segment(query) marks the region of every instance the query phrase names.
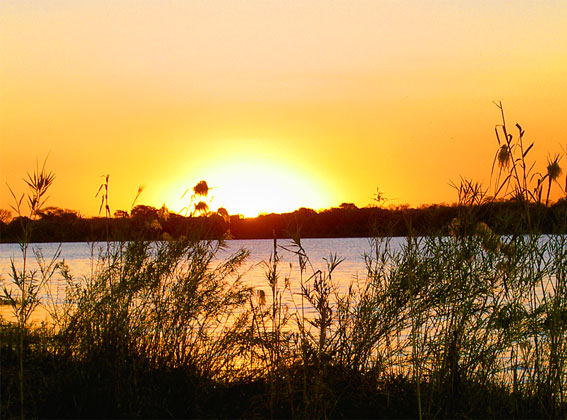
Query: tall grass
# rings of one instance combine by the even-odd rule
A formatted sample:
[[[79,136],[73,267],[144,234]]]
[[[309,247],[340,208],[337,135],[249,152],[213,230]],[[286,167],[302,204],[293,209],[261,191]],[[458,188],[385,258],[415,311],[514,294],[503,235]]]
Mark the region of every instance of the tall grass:
[[[65,302],[55,306],[52,329],[34,329],[24,316],[18,328],[34,340],[25,350],[34,354],[38,378],[28,378],[29,383],[39,384],[27,397],[20,395],[20,415],[54,416],[143,417],[269,417],[274,418],[431,417],[566,417],[567,301],[567,248],[565,207],[557,206],[557,235],[541,235],[540,206],[548,206],[553,188],[559,188],[561,156],[554,156],[540,173],[529,159],[533,144],[525,146],[525,132],[519,127],[515,138],[506,125],[502,105],[498,104],[503,122],[496,127],[498,145],[489,188],[465,179],[456,187],[461,211],[446,229],[423,236],[409,235],[401,247],[394,247],[388,238],[370,238],[370,250],[364,257],[368,274],[344,287],[335,281],[343,259],[331,253],[323,269],[316,269],[303,245],[298,231],[286,244],[275,239],[271,257],[264,263],[267,292],[246,287],[241,269],[248,252],[241,250],[219,262],[218,254],[223,242],[184,238],[167,241],[110,242],[102,248],[90,274],[78,280],[60,264],[67,287]],[[500,199],[516,200],[530,231],[501,236],[479,220],[482,205]],[[2,416],[16,415],[12,390],[25,388],[22,368],[18,388],[10,381],[2,380]],[[5,325],[2,331],[3,377],[19,372],[4,365],[15,347],[23,355],[24,344],[13,347],[13,329]],[[281,262],[283,252],[295,256],[297,271]],[[56,260],[46,263],[46,278],[52,275]],[[206,195],[204,184],[194,194]],[[13,298],[15,308],[22,301]]]
[[[15,202],[12,208],[20,218],[21,228],[21,237],[19,242],[21,258],[18,264],[14,258],[10,258],[10,281],[7,285],[3,280],[0,296],[4,302],[10,306],[17,323],[18,339],[18,377],[20,418],[24,418],[25,408],[24,362],[26,349],[24,343],[31,315],[40,303],[39,297],[45,286],[51,279],[56,269],[60,250],[58,249],[51,259],[46,260],[40,249],[31,249],[35,259],[36,267],[30,267],[30,240],[32,233],[32,225],[29,221],[36,218],[44,206],[47,199],[47,194],[55,178],[53,173],[45,170],[45,161],[41,168],[37,165],[35,172],[28,174],[24,181],[28,188],[28,192],[21,194],[19,199],[10,187],[9,189]],[[23,204],[27,204],[27,213]]]

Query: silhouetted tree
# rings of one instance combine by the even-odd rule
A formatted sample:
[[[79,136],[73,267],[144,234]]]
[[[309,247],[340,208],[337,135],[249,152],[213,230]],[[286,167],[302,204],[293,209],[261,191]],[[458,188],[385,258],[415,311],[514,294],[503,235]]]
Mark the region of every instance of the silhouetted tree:
[[[114,213],[114,218],[128,218],[129,216],[128,212],[123,210],[116,210]]]
[[[0,222],[6,224],[8,224],[12,219],[12,212],[8,210],[4,209],[0,209]]]

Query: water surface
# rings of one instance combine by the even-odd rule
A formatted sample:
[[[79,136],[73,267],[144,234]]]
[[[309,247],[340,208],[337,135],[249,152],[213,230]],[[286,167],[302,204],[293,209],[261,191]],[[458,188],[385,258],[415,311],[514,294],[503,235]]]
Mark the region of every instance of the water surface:
[[[312,274],[320,270],[324,273],[327,271],[327,262],[333,254],[342,260],[333,273],[333,283],[337,286],[337,291],[344,290],[354,281],[366,279],[367,271],[364,258],[365,253],[371,252],[371,243],[369,238],[313,238],[302,239],[301,243],[311,264],[302,278],[306,282]],[[73,277],[79,281],[95,273],[98,256],[106,248],[106,243],[79,243],[46,243],[30,244],[28,249],[27,270],[38,270],[33,251],[39,251],[47,261],[60,252],[59,261],[65,261]],[[269,305],[271,292],[266,276],[267,263],[274,252],[274,240],[228,240],[226,246],[217,255],[219,263],[241,248],[249,250],[249,256],[239,270],[244,283],[258,289],[264,290]],[[301,289],[298,257],[294,252],[298,248],[289,240],[277,240],[276,252],[279,259],[278,272],[279,287],[283,288],[287,280],[291,293],[286,294],[283,301],[289,306],[298,306],[293,300],[293,294],[298,295]],[[22,252],[18,244],[0,244],[0,278],[3,285],[10,286],[12,260],[17,269],[22,269]],[[42,295],[43,300],[61,300],[65,292],[65,284],[60,274],[56,273],[53,277],[48,289]],[[9,318],[9,307],[0,307],[0,314]],[[397,247],[403,242],[403,238],[394,238],[391,243]],[[46,314],[38,311],[33,320],[43,320]]]

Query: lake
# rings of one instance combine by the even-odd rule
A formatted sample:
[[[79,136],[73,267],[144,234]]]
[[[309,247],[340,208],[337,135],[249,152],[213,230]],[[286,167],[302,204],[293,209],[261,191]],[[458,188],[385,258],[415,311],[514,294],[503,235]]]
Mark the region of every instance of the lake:
[[[367,271],[364,258],[365,253],[371,252],[371,240],[367,238],[310,238],[300,240],[314,269],[308,269],[307,277],[317,270],[327,270],[326,261],[332,253],[343,259],[333,273],[333,280],[339,290],[346,290],[352,281],[366,279]],[[269,304],[270,298],[269,287],[266,277],[266,265],[274,249],[274,240],[228,240],[224,249],[217,254],[219,262],[243,247],[249,251],[249,256],[240,269],[245,284],[264,291]],[[61,246],[60,260],[64,260],[69,267],[73,277],[79,279],[90,275],[96,263],[97,256],[105,247],[106,243],[80,243],[45,243],[31,244],[28,253],[28,268],[37,267],[32,250],[40,250],[46,260],[52,258]],[[282,288],[285,278],[289,278],[290,288],[295,294],[300,292],[298,257],[293,252],[295,248],[291,240],[277,240],[277,251],[280,262],[278,269]],[[21,269],[22,259],[21,251],[18,244],[0,244],[0,278],[5,286],[10,286],[11,258],[17,267]],[[60,275],[55,275],[50,285],[51,297],[60,298],[64,292],[65,285]],[[406,238],[391,238],[391,244],[394,248],[399,247]],[[0,306],[0,315],[10,319],[10,308]],[[34,316],[33,321],[39,321],[46,319],[46,314],[39,310]],[[295,304],[288,297],[285,302],[289,305]],[[43,294],[44,300],[49,296]]]

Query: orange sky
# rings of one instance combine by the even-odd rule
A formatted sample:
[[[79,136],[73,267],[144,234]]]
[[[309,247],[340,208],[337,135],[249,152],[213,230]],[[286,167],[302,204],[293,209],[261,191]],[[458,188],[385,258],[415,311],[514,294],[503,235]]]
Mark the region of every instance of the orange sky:
[[[567,2],[551,1],[372,0],[236,1],[122,1],[21,1],[3,0],[0,6],[0,208],[8,208],[11,200],[6,183],[19,193],[25,189],[21,178],[49,154],[48,166],[57,176],[48,204],[78,210],[85,215],[97,215],[99,202],[94,196],[104,174],[110,174],[110,202],[112,209],[129,209],[140,184],[146,187],[138,202],[180,211],[182,192],[204,178],[213,189],[212,209],[223,206],[233,213],[283,212],[303,206],[319,210],[351,201],[360,206],[369,205],[378,186],[394,204],[420,204],[456,201],[456,194],[449,184],[461,176],[487,182],[495,149],[494,126],[500,119],[492,100],[503,101],[510,123],[520,122],[535,145],[534,154],[543,169],[547,155],[561,151],[567,143]]]

